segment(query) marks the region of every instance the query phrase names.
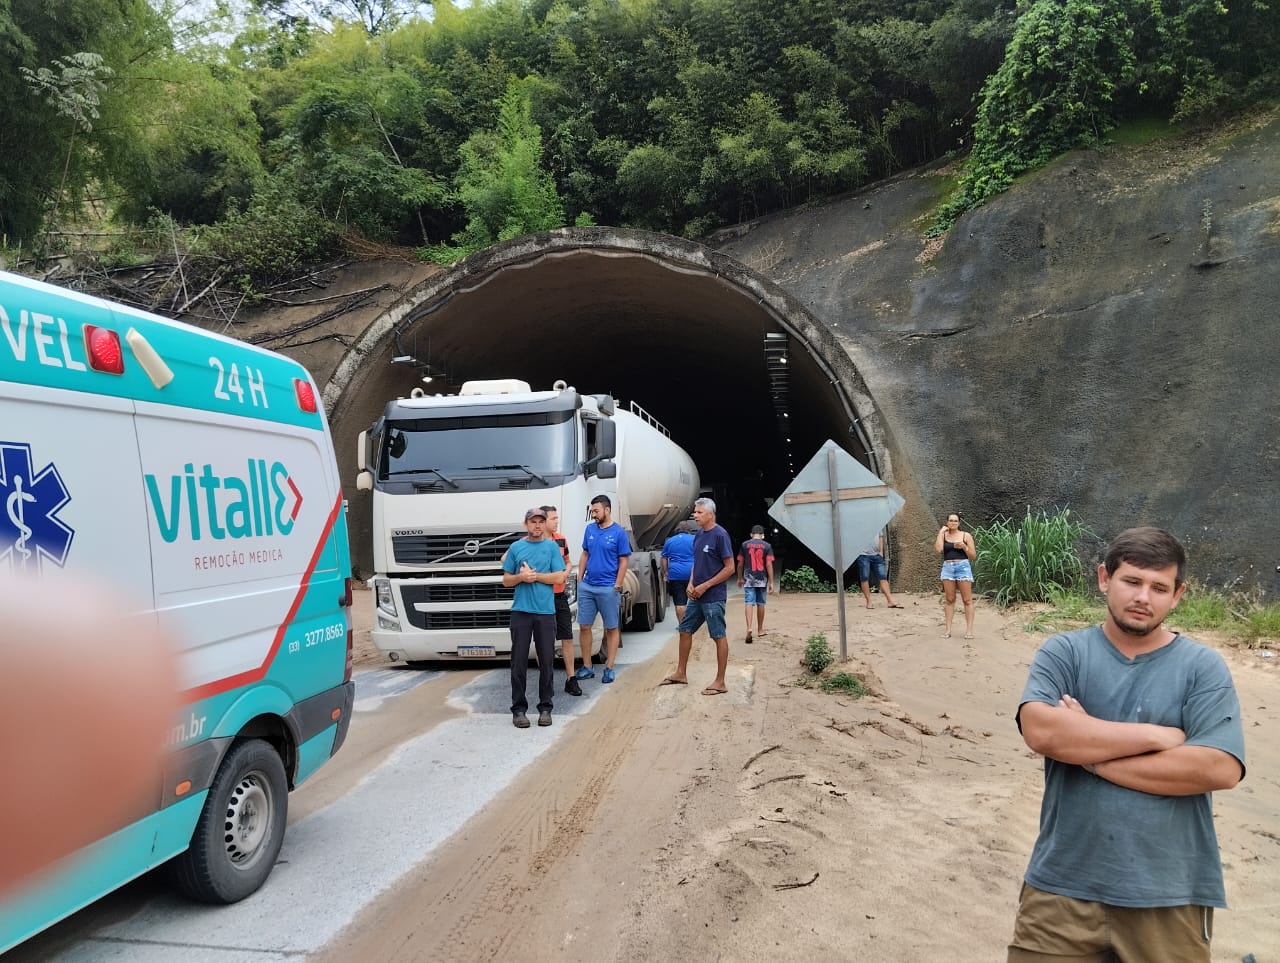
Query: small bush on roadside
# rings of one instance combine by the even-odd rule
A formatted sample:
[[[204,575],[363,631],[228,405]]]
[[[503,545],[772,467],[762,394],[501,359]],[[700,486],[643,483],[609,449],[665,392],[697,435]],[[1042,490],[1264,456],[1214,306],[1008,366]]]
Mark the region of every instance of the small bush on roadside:
[[[1007,519],[998,519],[990,525],[974,529],[974,539],[977,550],[976,575],[978,589],[990,595],[998,606],[1005,607],[1018,602],[1040,602],[1049,600],[1056,589],[1078,589],[1083,579],[1083,569],[1076,551],[1076,542],[1089,531],[1067,509],[1051,514],[1042,511],[1034,515],[1028,507],[1025,517],[1017,523]]]
[[[823,580],[819,577],[811,566],[805,565],[792,569],[788,569],[783,572],[780,581],[781,590],[785,592],[832,592],[836,590],[834,584]]]
[[[821,687],[824,692],[829,693],[841,692],[855,699],[861,698],[869,694],[869,691],[863,682],[851,673],[842,671],[831,676],[821,682]]]
[[[222,220],[201,230],[192,246],[192,254],[210,256],[234,267],[234,278],[245,292],[261,291],[296,272],[304,266],[318,263],[338,249],[338,237],[334,225],[317,212],[307,207],[287,189],[277,184],[272,184],[254,195],[244,207],[233,205]]]
[[[803,660],[804,665],[814,674],[820,674],[834,662],[834,655],[824,634],[816,633],[807,638]]]

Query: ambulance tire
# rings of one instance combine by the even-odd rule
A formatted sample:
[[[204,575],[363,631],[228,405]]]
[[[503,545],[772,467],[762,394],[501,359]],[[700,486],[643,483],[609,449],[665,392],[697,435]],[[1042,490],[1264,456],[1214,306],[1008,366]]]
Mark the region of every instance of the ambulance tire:
[[[222,763],[211,786],[189,849],[171,862],[171,876],[178,889],[193,900],[215,904],[231,904],[257,891],[271,872],[283,841],[287,820],[288,790],[284,766],[277,751],[264,740],[252,739],[235,744]]]

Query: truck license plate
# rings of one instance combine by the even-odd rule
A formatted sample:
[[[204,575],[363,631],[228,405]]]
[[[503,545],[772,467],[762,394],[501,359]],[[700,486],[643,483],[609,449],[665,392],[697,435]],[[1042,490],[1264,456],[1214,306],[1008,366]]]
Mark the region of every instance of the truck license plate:
[[[495,657],[495,648],[492,646],[469,645],[471,646],[458,646],[456,654],[460,657]]]

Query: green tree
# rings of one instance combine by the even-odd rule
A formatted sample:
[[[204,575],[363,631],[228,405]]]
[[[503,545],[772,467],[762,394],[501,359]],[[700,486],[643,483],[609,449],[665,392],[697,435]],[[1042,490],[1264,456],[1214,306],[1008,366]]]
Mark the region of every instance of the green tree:
[[[512,78],[500,102],[497,130],[475,133],[461,148],[461,162],[457,178],[457,195],[468,216],[466,227],[453,240],[467,253],[500,241],[565,225],[564,211],[553,180],[542,164],[542,130],[532,121],[532,106],[526,82]]]
[[[58,115],[70,120],[67,150],[58,189],[55,195],[51,220],[56,222],[58,206],[62,199],[75,148],[75,135],[92,133],[94,121],[98,120],[101,94],[107,89],[106,81],[115,72],[105,65],[99,53],[80,52],[53,61],[54,69],[43,67],[33,70],[22,65],[18,69],[33,91],[43,96]]]
[[[1113,126],[1112,103],[1117,88],[1131,78],[1136,67],[1132,46],[1133,30],[1123,9],[1114,4],[1099,4],[1089,0],[1033,0],[1019,18],[1003,63],[986,82],[974,132],[974,147],[956,193],[946,204],[941,215],[944,223],[1009,187],[1015,177],[1072,148],[1096,141]]]

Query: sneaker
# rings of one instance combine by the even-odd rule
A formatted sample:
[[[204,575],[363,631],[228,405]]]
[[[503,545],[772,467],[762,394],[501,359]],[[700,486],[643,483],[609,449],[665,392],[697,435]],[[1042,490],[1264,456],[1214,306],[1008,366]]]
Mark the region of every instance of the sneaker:
[[[538,726],[543,727],[552,725],[552,713],[548,710],[541,710],[538,719]]]
[[[566,678],[564,690],[567,694],[575,696],[582,696],[583,693],[577,679],[573,677]]]
[[[578,668],[574,675],[575,680],[592,679],[596,678],[594,669],[584,666]]]
[[[526,714],[522,712],[513,714],[513,725],[517,728],[530,728],[530,722]]]
[[[614,669],[606,667],[603,671],[602,680],[603,683],[611,683],[615,681],[615,673]]]

